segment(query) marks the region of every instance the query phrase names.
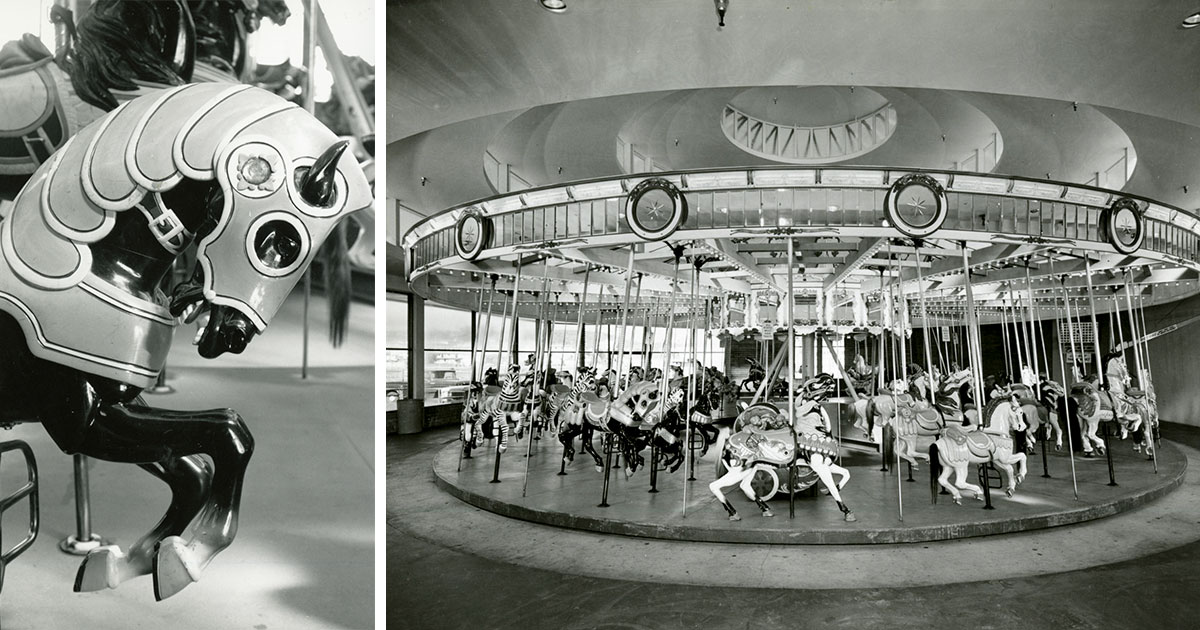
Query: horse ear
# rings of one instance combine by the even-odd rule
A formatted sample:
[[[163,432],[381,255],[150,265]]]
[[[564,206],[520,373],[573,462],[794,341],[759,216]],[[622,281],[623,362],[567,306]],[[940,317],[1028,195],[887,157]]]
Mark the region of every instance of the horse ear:
[[[335,186],[335,180],[338,161],[349,144],[348,140],[340,140],[332,145],[323,152],[304,175],[299,187],[302,198],[311,205],[319,207],[328,207],[331,203]]]

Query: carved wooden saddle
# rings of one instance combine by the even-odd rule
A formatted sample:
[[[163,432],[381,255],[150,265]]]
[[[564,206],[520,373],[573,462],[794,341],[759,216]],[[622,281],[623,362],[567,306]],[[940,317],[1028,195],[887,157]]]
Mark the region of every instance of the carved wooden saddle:
[[[996,451],[996,444],[990,435],[977,430],[967,431],[955,426],[949,426],[942,435],[947,439],[958,446],[965,446],[973,456],[983,458],[989,457]]]
[[[0,48],[0,175],[30,175],[81,128],[104,113],[100,110],[87,104],[76,96],[68,78],[54,62],[53,55],[35,36],[26,34],[20,40],[9,42]]]

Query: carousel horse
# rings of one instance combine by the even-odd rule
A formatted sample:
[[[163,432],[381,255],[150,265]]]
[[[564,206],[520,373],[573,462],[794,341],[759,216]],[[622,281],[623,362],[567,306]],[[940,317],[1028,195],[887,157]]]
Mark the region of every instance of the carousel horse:
[[[847,369],[847,373],[857,391],[866,396],[874,394],[877,369],[869,365],[861,354],[856,354],[852,366]]]
[[[770,405],[755,405],[743,412],[735,426],[736,433],[721,442],[718,478],[709,484],[709,489],[726,511],[731,521],[739,521],[741,517],[725,496],[722,488],[737,485],[749,499],[759,507],[764,517],[774,516],[766,502],[779,489],[779,470],[795,465],[799,470],[793,490],[803,490],[819,480],[836,502],[847,522],[858,520],[842,500],[840,491],[850,479],[849,471],[835,463],[837,455],[837,441],[828,435],[829,419],[820,404],[836,386],[829,374],[821,374],[805,383],[795,411],[796,421],[793,430],[785,414],[781,414]],[[761,494],[754,484],[762,473],[769,481]],[[841,480],[835,484],[833,477],[836,473]],[[726,473],[720,474],[720,464],[726,468]]]
[[[483,418],[484,414],[482,385],[478,383],[472,383],[461,413],[460,439],[463,443],[463,458],[468,459],[472,458],[471,451],[482,444],[484,437]]]
[[[58,54],[51,53],[37,37],[28,34],[0,49],[0,92],[9,95],[10,107],[0,108],[0,175],[12,175],[11,183],[20,183],[83,128],[124,103],[144,95],[192,82],[243,82],[253,77],[252,60],[247,55],[246,40],[264,18],[282,26],[290,15],[286,0],[170,0],[156,1],[124,0],[95,0],[77,22],[72,12],[55,6],[51,18],[65,27],[67,38]],[[351,292],[350,262],[373,261],[373,245],[370,256],[364,255],[365,244],[356,241],[354,251],[349,250],[346,222],[338,223],[316,257],[323,272],[330,313],[330,341],[339,346],[348,327]],[[0,181],[0,217],[20,186],[10,190]],[[356,215],[374,213],[370,208],[350,216],[360,236],[373,231]]]
[[[567,464],[573,462],[574,454],[573,441],[576,436],[580,436],[582,449],[592,456],[598,473],[603,471],[603,461],[596,451],[592,442],[593,429],[585,416],[585,395],[600,400],[596,395],[596,382],[594,370],[588,367],[580,367],[569,391],[561,401],[556,422],[559,428],[557,435],[564,448],[563,458]]]
[[[1024,431],[1026,427],[1021,410],[1020,402],[1016,395],[992,399],[985,407],[981,419],[981,428],[966,430],[950,425],[929,449],[930,462],[938,462],[931,465],[931,475],[935,475],[940,485],[950,492],[955,503],[961,505],[961,490],[972,490],[975,499],[982,500],[982,488],[966,481],[968,464],[993,463],[1004,472],[1007,480],[1006,494],[1010,497],[1014,495],[1016,485],[1022,482],[1027,473],[1025,453],[1014,452],[1012,431]],[[951,474],[955,475],[954,485],[949,482]]]
[[[742,380],[739,386],[739,391],[754,392],[760,387],[762,382],[767,376],[765,367],[759,362],[752,358],[745,358],[750,365],[748,376]]]
[[[515,431],[518,440],[522,437],[526,415],[523,410],[526,401],[528,389],[522,385],[523,380],[520,374],[520,367],[514,364],[509,366],[507,373],[500,381],[499,391],[494,393],[490,407],[491,419],[494,427],[499,427],[502,432]],[[512,429],[508,427],[510,419],[514,425]]]
[[[653,428],[661,421],[664,410],[659,397],[659,383],[651,381],[636,381],[622,391],[611,401],[583,397],[586,402],[585,416],[593,428],[610,434],[625,461],[624,472],[628,479],[644,464],[644,458],[640,453],[653,437]]]
[[[1064,399],[1064,393],[1061,386],[1056,382],[1043,379],[1040,385],[1041,394],[1039,411],[1041,422],[1047,426],[1049,432],[1053,433],[1055,440],[1055,450],[1062,450],[1063,430],[1060,422],[1059,401]]]
[[[898,379],[893,381],[889,389],[891,393],[884,405],[875,405],[880,412],[879,418],[881,426],[893,426],[895,435],[894,444],[896,455],[908,462],[914,470],[918,470],[918,459],[929,461],[928,456],[922,451],[921,446],[927,447],[943,432],[947,424],[939,407],[915,396],[905,386],[903,380]]]
[[[1122,429],[1121,439],[1125,439],[1130,431],[1136,431],[1141,425],[1141,416],[1126,408],[1121,399],[1112,397],[1110,392],[1103,391],[1097,386],[1098,376],[1093,374],[1081,381],[1072,385],[1070,395],[1077,403],[1077,416],[1081,424],[1081,432],[1083,436],[1084,457],[1094,457],[1097,452],[1100,456],[1105,454],[1104,440],[1098,434],[1100,423],[1106,421],[1117,421]]]
[[[1036,397],[1033,388],[1022,383],[1012,383],[1009,387],[1009,392],[1017,397],[1026,426],[1025,435],[1026,453],[1032,455],[1035,451],[1035,445],[1037,441],[1037,435],[1048,412]]]
[[[202,357],[241,352],[270,321],[338,220],[372,203],[372,192],[356,162],[341,157],[346,145],[307,113],[264,91],[246,86],[195,83],[132,100],[76,135],[35,171],[0,227],[0,396],[0,423],[40,422],[63,452],[141,466],[172,489],[172,504],[160,523],[130,547],[102,546],[86,556],[75,582],[76,592],[111,588],[136,576],[153,574],[156,599],[165,599],[188,585],[235,536],[243,476],[254,444],[240,415],[229,409],[193,412],[158,409],[145,405],[138,394],[154,383],[165,362],[177,317],[207,308],[210,316],[197,346]],[[198,264],[191,277],[164,295],[160,284],[184,248],[196,243]]]

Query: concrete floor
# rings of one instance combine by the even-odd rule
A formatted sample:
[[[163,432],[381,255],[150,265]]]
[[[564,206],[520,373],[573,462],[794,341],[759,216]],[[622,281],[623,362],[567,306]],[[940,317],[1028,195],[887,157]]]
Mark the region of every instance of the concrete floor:
[[[41,534],[32,547],[8,567],[0,600],[0,625],[4,630],[73,628],[112,629],[362,629],[374,627],[374,478],[375,408],[373,349],[374,308],[354,303],[349,341],[342,349],[331,350],[324,338],[323,300],[313,304],[312,369],[307,380],[299,379],[300,301],[291,298],[264,336],[252,342],[243,358],[205,362],[188,345],[192,327],[182,328],[169,367],[169,381],[177,393],[147,397],[150,404],[173,409],[204,409],[226,406],[239,410],[255,437],[256,449],[247,472],[237,539],[206,568],[202,579],[164,602],[155,602],[150,577],[142,577],[105,592],[76,594],[71,590],[80,558],[60,553],[56,544],[75,529],[71,458],[60,453],[39,425],[24,425],[0,433],[0,439],[26,439],[35,450],[41,475]],[[94,531],[125,546],[153,526],[170,499],[165,486],[136,467],[92,460],[89,467]],[[5,515],[2,534],[6,548],[18,540],[26,518],[24,502]],[[17,456],[5,456],[0,471],[0,487],[11,491],[23,475]]]
[[[573,531],[507,519],[464,504],[435,488],[430,464],[435,453],[456,436],[450,429],[410,436],[389,436],[387,443],[387,628],[396,628],[700,628],[930,628],[1196,628],[1200,604],[1200,485],[1191,474],[1179,490],[1145,507],[1099,521],[1037,532],[924,544],[794,548],[649,540]],[[1200,428],[1167,424],[1163,432],[1196,464],[1200,457]]]

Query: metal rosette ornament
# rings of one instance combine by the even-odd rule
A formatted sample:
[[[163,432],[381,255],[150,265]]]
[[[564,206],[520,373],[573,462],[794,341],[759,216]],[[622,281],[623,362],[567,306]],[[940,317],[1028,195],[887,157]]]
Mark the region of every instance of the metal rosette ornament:
[[[628,195],[625,210],[625,220],[635,234],[648,241],[660,241],[670,236],[685,222],[687,215],[687,203],[679,189],[670,181],[660,178],[651,178],[638,183]]]
[[[885,217],[890,225],[906,236],[916,239],[921,239],[927,237],[939,229],[947,217],[948,207],[945,190],[937,180],[925,174],[908,174],[895,181],[885,197],[884,204]]]
[[[456,223],[454,242],[456,253],[465,260],[474,260],[489,246],[492,233],[492,224],[490,218],[486,216],[476,207],[470,207],[463,211]]]
[[[1105,237],[1115,250],[1122,254],[1133,255],[1141,246],[1145,236],[1145,229],[1143,213],[1138,203],[1130,198],[1122,197],[1113,202],[1111,206],[1102,211],[1100,221],[1102,230]]]

